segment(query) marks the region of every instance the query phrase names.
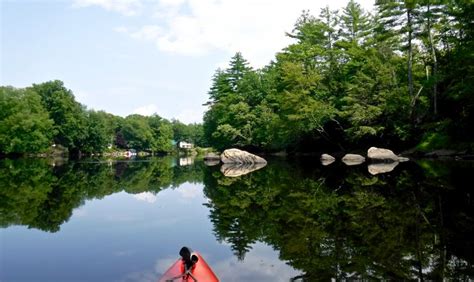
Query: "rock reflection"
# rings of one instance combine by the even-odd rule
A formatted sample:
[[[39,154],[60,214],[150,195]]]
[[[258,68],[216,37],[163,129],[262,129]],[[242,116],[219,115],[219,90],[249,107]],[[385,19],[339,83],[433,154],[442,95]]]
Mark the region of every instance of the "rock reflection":
[[[400,163],[398,162],[391,162],[389,163],[373,163],[368,165],[368,172],[373,175],[375,175],[389,172],[393,171],[395,167]]]
[[[221,167],[220,171],[222,172],[224,176],[229,177],[236,177],[244,175],[260,169],[266,166],[266,163],[241,164],[237,164],[231,163],[233,164],[223,164]]]
[[[219,164],[220,164],[220,160],[204,160],[204,164],[207,166],[215,166]]]

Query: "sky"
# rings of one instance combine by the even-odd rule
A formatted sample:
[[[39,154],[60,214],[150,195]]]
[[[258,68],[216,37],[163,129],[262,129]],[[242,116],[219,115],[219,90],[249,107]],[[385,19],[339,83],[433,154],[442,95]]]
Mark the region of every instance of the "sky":
[[[206,107],[202,106],[208,99],[207,93],[216,68],[226,68],[229,60],[236,52],[241,52],[254,68],[262,67],[274,59],[274,54],[292,42],[284,33],[290,32],[302,10],[308,10],[316,16],[326,4],[332,9],[338,9],[346,5],[347,0],[154,0],[0,0],[0,85],[10,85],[18,88],[56,79],[64,81],[66,87],[72,90],[77,100],[91,109],[104,111],[122,116],[136,113],[144,115],[157,114],[168,119],[177,119],[186,123],[201,122]],[[365,10],[371,10],[375,0],[358,0]]]

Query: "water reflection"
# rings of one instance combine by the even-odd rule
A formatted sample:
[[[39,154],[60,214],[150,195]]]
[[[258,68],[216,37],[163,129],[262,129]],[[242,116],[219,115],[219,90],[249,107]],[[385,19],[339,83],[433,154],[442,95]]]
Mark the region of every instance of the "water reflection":
[[[248,174],[255,171],[260,169],[266,166],[266,163],[255,163],[245,164],[231,163],[227,163],[222,165],[220,169],[224,176],[231,177],[236,177]]]
[[[60,226],[70,218],[74,209],[84,204],[84,201],[92,199],[100,199],[108,195],[123,191],[134,194],[136,198],[149,202],[155,200],[155,194],[169,187],[177,187],[184,182],[197,183],[202,183],[202,164],[199,163],[193,166],[180,167],[175,165],[175,160],[171,158],[161,158],[148,161],[92,162],[66,163],[61,166],[50,166],[46,160],[6,160],[0,161],[0,212],[0,227],[6,227],[13,225],[25,225],[29,227],[51,232],[56,232],[60,230]]]
[[[472,163],[463,164],[457,163],[435,167],[429,162],[423,162],[420,167],[415,164],[405,164],[397,172],[374,176],[352,167],[328,169],[313,166],[310,172],[286,163],[278,164],[272,163],[263,170],[235,179],[230,179],[209,171],[205,176],[205,193],[210,199],[211,219],[217,239],[228,242],[238,258],[244,259],[252,244],[259,241],[267,242],[280,252],[280,258],[289,261],[290,265],[305,272],[299,278],[304,281],[339,279],[431,279],[438,280],[447,278],[460,279],[472,278],[473,246],[472,232],[474,228],[473,205],[469,191],[463,183],[469,183],[473,167]]]
[[[201,236],[212,231],[216,240],[233,251],[235,259],[223,258],[216,253],[208,253],[211,262],[214,256],[216,272],[221,273],[223,281],[235,281],[230,276],[240,272],[240,280],[270,280],[271,272],[285,272],[285,281],[290,276],[305,281],[354,278],[359,279],[455,279],[465,280],[473,277],[474,246],[472,236],[474,225],[473,205],[470,188],[473,163],[457,163],[424,162],[398,164],[397,169],[359,166],[349,167],[336,163],[328,167],[302,161],[286,162],[271,160],[266,168],[228,178],[216,167],[208,167],[198,160],[184,167],[174,158],[162,158],[145,161],[63,163],[52,167],[45,160],[0,160],[0,226],[4,228],[19,225],[50,232],[57,232],[72,216],[78,220],[89,216],[90,210],[82,208],[86,201],[124,193],[132,194],[133,200],[142,205],[195,205],[195,209],[163,218],[154,218],[152,213],[140,226],[173,232],[167,234],[172,238],[178,232],[183,221],[191,224],[194,214],[200,209],[206,209],[213,230],[201,230]],[[141,213],[117,204],[116,211],[103,216],[102,222],[136,222]],[[135,278],[157,277],[157,269],[128,273]],[[137,257],[137,250],[117,249],[112,254],[116,257]],[[278,252],[279,258],[259,258],[266,245]],[[175,196],[160,202],[160,196],[165,194],[172,190]],[[279,268],[285,261],[296,270]],[[259,265],[260,272],[253,272],[252,268]],[[202,198],[202,185],[206,199]],[[182,185],[191,182],[198,185]]]

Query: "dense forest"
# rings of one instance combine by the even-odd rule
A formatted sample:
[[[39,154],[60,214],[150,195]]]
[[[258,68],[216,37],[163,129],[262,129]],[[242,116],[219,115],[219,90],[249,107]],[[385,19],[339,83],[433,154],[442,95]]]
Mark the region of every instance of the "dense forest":
[[[352,0],[340,12],[324,8],[317,17],[305,10],[296,22],[292,31],[286,34],[295,42],[276,54],[275,60],[261,69],[252,69],[240,52],[233,56],[227,69],[218,69],[214,76],[204,122],[205,137],[212,146],[222,149],[234,146],[263,151],[306,151],[354,149],[372,145],[383,145],[401,149],[416,148],[421,151],[448,148],[469,151],[473,151],[474,129],[474,4],[470,1],[453,0],[377,1],[373,14],[363,10],[359,4]]]
[[[39,84],[35,84],[24,89],[19,89],[11,87],[0,87],[0,154],[29,154],[45,152],[51,150],[51,146],[62,146],[72,155],[103,152],[108,150],[131,149],[156,153],[167,153],[174,149],[173,142],[185,141],[194,143],[201,146],[205,145],[203,141],[202,124],[191,124],[187,125],[175,120],[170,121],[157,115],[145,116],[134,114],[125,118],[101,111],[88,110],[85,106],[76,101],[72,91],[66,88],[61,81],[56,80]]]

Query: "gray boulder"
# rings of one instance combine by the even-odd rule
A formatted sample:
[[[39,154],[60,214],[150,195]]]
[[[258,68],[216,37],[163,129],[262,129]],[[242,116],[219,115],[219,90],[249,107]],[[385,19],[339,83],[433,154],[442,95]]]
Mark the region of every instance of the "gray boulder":
[[[365,157],[362,156],[357,154],[346,154],[342,159],[342,160],[345,164],[349,166],[362,164],[363,163],[365,162]]]
[[[372,147],[368,149],[367,157],[369,158],[376,161],[382,161],[401,162],[410,160],[408,158],[400,157],[395,154],[391,150],[382,148]]]
[[[222,162],[225,164],[254,164],[258,163],[267,164],[266,160],[260,157],[245,151],[232,148],[234,149],[228,149],[223,152],[220,157]]]
[[[335,163],[335,158],[332,156],[328,154],[322,154],[320,158],[320,160],[322,164],[322,165],[326,166],[332,164],[334,161]]]
[[[244,175],[260,169],[266,166],[266,163],[241,164],[231,163],[227,163],[222,165],[220,171],[227,177],[236,177]]]

